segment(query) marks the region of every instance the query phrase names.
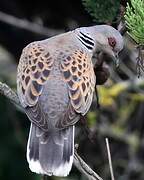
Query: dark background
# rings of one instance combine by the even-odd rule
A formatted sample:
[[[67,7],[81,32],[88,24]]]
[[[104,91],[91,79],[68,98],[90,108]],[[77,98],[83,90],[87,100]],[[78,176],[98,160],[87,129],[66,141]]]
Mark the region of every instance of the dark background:
[[[50,28],[57,29],[61,29],[65,31],[67,31],[78,26],[87,26],[93,23],[91,18],[89,14],[85,11],[83,6],[81,0],[77,0],[69,1],[65,0],[57,1],[50,1],[52,0],[44,1],[45,0],[37,1],[23,1],[5,0],[1,0],[0,3],[0,11],[10,14],[23,19],[28,19],[26,20],[32,21],[40,19],[42,20],[44,26],[48,26]],[[0,40],[3,45],[12,53],[18,58],[20,58],[19,57],[24,46],[25,46],[32,41],[47,38],[43,35],[36,34],[14,27],[13,27],[1,22],[0,25],[2,27],[0,30]]]
[[[96,108],[96,102],[94,102],[90,111],[87,116],[87,125],[89,128],[88,130],[84,122],[77,122],[76,141],[79,145],[78,152],[85,161],[105,180],[109,180],[110,176],[105,141],[105,137],[109,137],[115,177],[118,180],[144,180],[144,154],[144,135],[143,131],[144,127],[143,118],[144,105],[143,86],[143,76],[139,79],[137,78],[136,69],[136,62],[137,52],[135,49],[135,45],[127,35],[125,35],[125,48],[120,56],[121,64],[119,68],[115,69],[113,65],[109,63],[111,75],[105,86],[98,87],[101,106],[100,110]],[[35,180],[39,180],[40,176],[30,172],[25,156],[26,152],[26,145],[30,123],[27,117],[16,107],[12,104],[4,97],[0,95],[0,180],[15,180],[20,179]],[[45,1],[7,0],[0,0],[0,11],[13,16],[30,22],[34,22],[40,25],[40,26],[50,28],[53,32],[55,34],[73,29],[77,27],[86,26],[97,24],[83,6],[81,0],[67,0],[55,1],[49,0]],[[31,31],[20,28],[16,26],[5,23],[4,21],[0,20],[0,81],[8,83],[16,92],[16,67],[23,48],[29,43],[36,40],[40,40],[49,37],[42,33],[35,33]],[[84,180],[85,178],[74,166],[68,178],[47,178],[50,179],[80,179]],[[126,4],[126,1],[122,0],[120,5],[124,8]],[[117,27],[118,23],[107,22]]]

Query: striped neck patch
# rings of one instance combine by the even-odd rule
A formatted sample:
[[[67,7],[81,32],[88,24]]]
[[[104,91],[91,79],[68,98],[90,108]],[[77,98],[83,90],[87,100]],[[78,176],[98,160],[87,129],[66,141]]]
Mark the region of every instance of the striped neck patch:
[[[80,42],[90,51],[92,51],[95,45],[94,40],[86,33],[82,33],[84,32],[79,31],[77,35]]]

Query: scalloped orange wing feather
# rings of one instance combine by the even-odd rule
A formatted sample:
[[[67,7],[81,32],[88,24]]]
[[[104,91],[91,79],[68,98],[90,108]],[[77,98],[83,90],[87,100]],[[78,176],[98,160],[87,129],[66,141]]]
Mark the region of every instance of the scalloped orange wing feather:
[[[18,88],[18,92],[21,102],[22,103],[24,107],[29,106],[33,106],[37,103],[38,99],[42,92],[43,86],[48,79],[49,77],[50,71],[52,70],[53,64],[53,59],[50,54],[49,52],[45,52],[45,47],[36,42],[29,44],[26,48],[25,47],[21,56],[18,68],[17,82]]]
[[[85,115],[90,107],[91,103],[92,103],[94,88],[95,88],[96,78],[94,73],[92,61],[90,56],[82,49],[77,49],[70,55],[64,58],[64,59],[61,64],[61,69],[63,73],[64,79],[66,82],[68,86],[70,99],[72,105],[76,112],[80,113],[83,115]]]

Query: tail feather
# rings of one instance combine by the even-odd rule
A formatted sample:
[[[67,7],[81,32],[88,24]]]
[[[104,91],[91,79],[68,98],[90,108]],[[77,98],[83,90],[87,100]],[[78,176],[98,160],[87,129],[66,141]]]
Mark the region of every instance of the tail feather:
[[[54,132],[44,132],[35,125],[31,124],[30,132],[29,137],[27,148],[27,158],[31,171],[41,174],[45,174],[51,176],[51,175],[60,176],[67,176],[69,173],[71,169],[73,161],[74,147],[74,126],[71,126],[66,129]]]

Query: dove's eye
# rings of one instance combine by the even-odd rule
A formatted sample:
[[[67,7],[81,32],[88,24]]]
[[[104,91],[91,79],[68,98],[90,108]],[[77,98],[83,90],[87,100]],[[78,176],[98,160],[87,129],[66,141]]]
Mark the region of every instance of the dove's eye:
[[[113,37],[109,37],[108,40],[109,45],[113,48],[115,47],[116,43],[116,39]]]

